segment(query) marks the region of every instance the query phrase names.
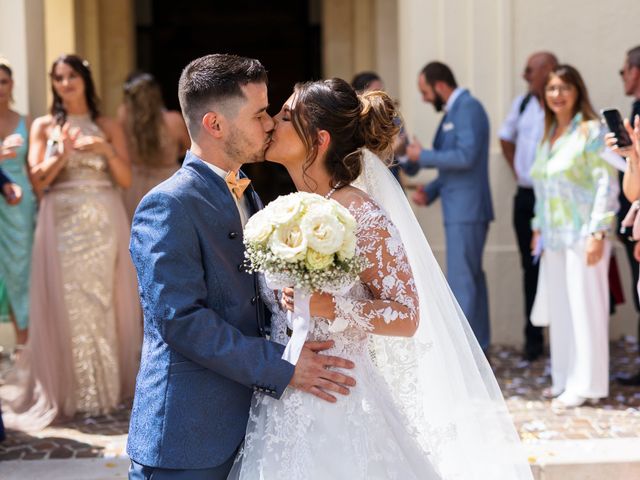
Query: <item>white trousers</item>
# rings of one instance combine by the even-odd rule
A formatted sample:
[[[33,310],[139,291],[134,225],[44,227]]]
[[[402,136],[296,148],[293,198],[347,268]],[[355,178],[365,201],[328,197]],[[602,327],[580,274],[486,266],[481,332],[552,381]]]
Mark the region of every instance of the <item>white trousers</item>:
[[[608,334],[609,302],[608,270],[611,251],[611,244],[605,239],[604,255],[596,265],[586,266],[585,240],[567,249],[557,251],[545,250],[541,258],[539,282],[546,282],[547,310],[549,316],[550,331],[551,374],[554,392],[566,391],[585,398],[603,398],[608,396],[609,382],[609,343]]]

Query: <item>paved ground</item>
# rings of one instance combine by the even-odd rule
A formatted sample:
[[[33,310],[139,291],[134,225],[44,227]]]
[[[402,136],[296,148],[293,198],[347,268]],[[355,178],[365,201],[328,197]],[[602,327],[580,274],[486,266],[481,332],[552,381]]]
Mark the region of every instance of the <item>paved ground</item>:
[[[596,405],[567,410],[554,411],[549,400],[542,399],[542,390],[550,384],[548,360],[544,359],[531,363],[523,362],[515,348],[496,347],[492,350],[491,361],[521,437],[527,444],[550,440],[566,440],[640,437],[640,388],[620,387],[613,383],[610,397]],[[97,418],[89,418],[79,415],[71,422],[50,427],[38,433],[29,435],[19,432],[9,431],[5,442],[0,444],[0,460],[19,460],[112,458],[124,455],[130,405],[124,405],[111,415]],[[611,342],[612,375],[621,372],[632,372],[640,368],[635,340],[630,339]]]
[[[543,398],[542,390],[550,385],[549,366],[548,358],[531,363],[523,362],[515,349],[501,348],[492,353],[492,364],[521,437],[526,442],[541,440],[567,440],[640,437],[640,387],[622,387],[611,381],[610,396],[596,404],[573,409],[554,409],[551,405],[551,401]],[[631,373],[640,369],[640,360],[637,355],[637,346],[633,337],[611,343],[611,373],[612,377],[620,373]]]

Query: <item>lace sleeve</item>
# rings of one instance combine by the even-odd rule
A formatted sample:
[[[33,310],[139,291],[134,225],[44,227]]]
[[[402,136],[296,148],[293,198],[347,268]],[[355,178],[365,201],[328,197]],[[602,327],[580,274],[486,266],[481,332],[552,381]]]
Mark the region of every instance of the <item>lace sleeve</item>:
[[[351,209],[358,222],[358,240],[357,253],[367,258],[368,266],[361,274],[360,279],[372,293],[373,299],[357,299],[345,296],[334,297],[335,307],[335,318],[331,330],[339,331],[351,326],[375,333],[390,335],[407,335],[406,330],[410,336],[418,326],[418,298],[412,273],[403,245],[397,231],[382,209],[372,202],[365,202],[358,207]]]

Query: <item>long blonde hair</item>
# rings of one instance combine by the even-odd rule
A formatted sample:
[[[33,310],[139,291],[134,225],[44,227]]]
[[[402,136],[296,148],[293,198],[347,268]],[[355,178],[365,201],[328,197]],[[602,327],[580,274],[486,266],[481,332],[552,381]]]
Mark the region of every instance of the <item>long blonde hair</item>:
[[[142,164],[151,165],[157,161],[166,137],[164,119],[163,115],[165,108],[160,87],[154,77],[147,73],[131,74],[124,85],[124,101],[127,113],[127,122],[126,127],[128,138],[136,157]]]

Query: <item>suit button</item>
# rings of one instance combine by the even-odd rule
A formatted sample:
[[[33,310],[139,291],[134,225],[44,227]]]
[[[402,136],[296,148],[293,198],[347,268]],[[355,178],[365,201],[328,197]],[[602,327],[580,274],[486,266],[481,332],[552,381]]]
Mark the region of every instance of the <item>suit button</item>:
[[[231,232],[228,235],[228,237],[229,239],[233,239],[237,238],[238,234],[237,232]]]
[[[254,305],[257,303],[257,297],[253,297],[251,300],[251,304]]]

